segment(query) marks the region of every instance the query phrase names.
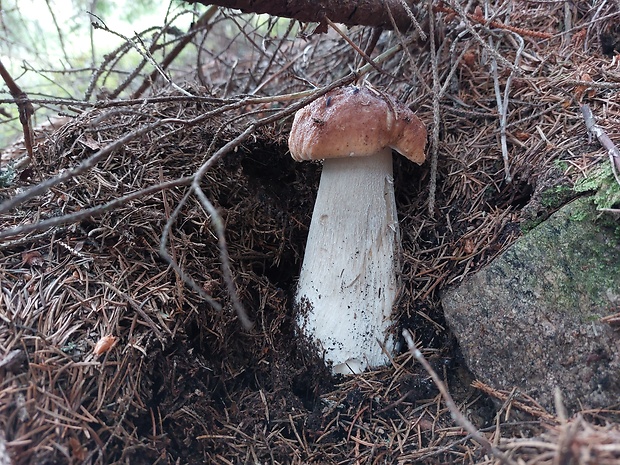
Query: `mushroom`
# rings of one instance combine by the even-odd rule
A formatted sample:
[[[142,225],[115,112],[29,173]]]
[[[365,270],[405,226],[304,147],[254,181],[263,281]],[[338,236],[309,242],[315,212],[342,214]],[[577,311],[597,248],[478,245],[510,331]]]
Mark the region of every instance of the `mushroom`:
[[[386,364],[395,348],[391,317],[398,291],[400,239],[393,184],[392,149],[419,165],[425,161],[426,128],[409,108],[391,98],[365,88],[345,87],[335,89],[296,112],[289,139],[289,149],[295,161],[324,159],[320,183],[314,208],[295,300],[298,311],[297,323],[302,334],[320,349],[326,362],[331,363],[333,373],[350,374]]]

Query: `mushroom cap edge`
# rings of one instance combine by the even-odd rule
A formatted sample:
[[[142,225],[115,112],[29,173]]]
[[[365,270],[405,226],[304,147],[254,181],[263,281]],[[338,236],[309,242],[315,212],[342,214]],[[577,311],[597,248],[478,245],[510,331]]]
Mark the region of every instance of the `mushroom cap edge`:
[[[421,120],[405,105],[388,96],[378,95],[366,88],[350,86],[334,89],[296,112],[289,137],[289,147],[292,158],[297,161],[322,159],[371,156],[388,147],[414,162],[420,164],[425,160],[426,129]]]

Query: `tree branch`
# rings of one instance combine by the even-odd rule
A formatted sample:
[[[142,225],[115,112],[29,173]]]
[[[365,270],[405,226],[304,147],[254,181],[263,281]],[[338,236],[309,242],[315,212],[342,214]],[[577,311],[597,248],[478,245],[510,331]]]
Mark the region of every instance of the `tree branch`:
[[[13,97],[18,108],[20,122],[22,125],[24,137],[24,142],[28,155],[34,164],[33,151],[33,138],[31,122],[31,118],[34,113],[34,108],[27,95],[15,82],[8,71],[0,61],[0,75],[9,89],[10,94]]]
[[[195,35],[200,29],[205,27],[217,11],[217,8],[212,6],[195,22],[191,26],[188,34],[180,40],[170,52],[166,54],[160,66],[161,70],[166,70],[173,61],[181,52],[185,47],[185,46],[191,42]],[[153,85],[160,75],[159,69],[155,69],[147,78],[145,78],[141,85],[131,96],[132,99],[139,98],[149,87]],[[155,48],[153,43],[152,49]],[[153,50],[149,50],[149,52],[153,52]]]
[[[620,184],[620,151],[617,147],[601,127],[597,125],[593,114],[588,104],[582,104],[581,107],[582,114],[587,128],[589,132],[596,136],[603,148],[606,149],[610,160],[612,169],[617,182]]]
[[[405,3],[411,5],[412,1],[390,0],[297,0],[293,2],[286,0],[185,0],[189,3],[200,3],[206,5],[216,5],[240,10],[246,13],[265,13],[275,16],[291,18],[304,22],[316,22],[321,23],[317,32],[323,32],[327,31],[325,18],[350,26],[357,25],[379,27],[386,29],[393,29],[393,25],[390,19],[388,11],[393,15],[396,25],[402,32],[412,25]]]

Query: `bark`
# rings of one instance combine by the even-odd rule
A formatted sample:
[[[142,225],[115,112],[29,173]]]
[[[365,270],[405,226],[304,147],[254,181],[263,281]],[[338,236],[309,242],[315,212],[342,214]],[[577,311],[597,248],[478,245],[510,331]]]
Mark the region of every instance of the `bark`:
[[[390,13],[399,29],[405,31],[411,24],[411,19],[401,0],[185,0],[191,3],[200,3],[206,5],[216,5],[240,10],[247,13],[265,13],[276,16],[296,19],[303,22],[316,22],[321,23],[317,32],[326,32],[325,16],[335,23],[340,23],[350,26],[357,25],[379,27],[386,29],[393,29]],[[407,4],[411,5],[411,0],[406,0]]]

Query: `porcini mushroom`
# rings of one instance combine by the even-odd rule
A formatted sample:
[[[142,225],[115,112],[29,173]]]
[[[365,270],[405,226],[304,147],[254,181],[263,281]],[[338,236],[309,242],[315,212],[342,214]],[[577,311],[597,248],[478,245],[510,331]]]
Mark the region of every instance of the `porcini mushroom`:
[[[426,139],[425,126],[408,107],[392,99],[365,88],[345,87],[327,93],[296,113],[289,138],[289,149],[295,161],[324,159],[320,183],[314,208],[295,301],[298,308],[297,322],[301,333],[320,349],[326,361],[332,363],[332,372],[344,374],[359,373],[370,367],[382,366],[389,360],[386,352],[391,353],[395,347],[395,338],[390,330],[392,312],[398,290],[398,274],[400,250],[400,236],[394,195],[392,149],[416,163],[423,164]]]

